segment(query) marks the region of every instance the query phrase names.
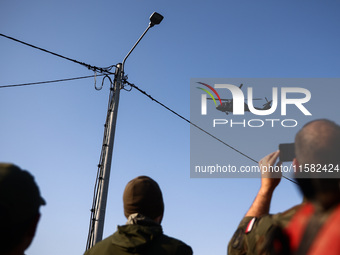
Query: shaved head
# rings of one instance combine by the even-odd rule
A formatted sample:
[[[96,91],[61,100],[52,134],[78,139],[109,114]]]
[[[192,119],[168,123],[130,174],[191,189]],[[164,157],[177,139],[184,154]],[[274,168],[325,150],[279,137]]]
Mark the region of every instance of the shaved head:
[[[297,164],[308,171],[297,172],[296,175],[301,191],[307,199],[317,202],[323,209],[327,209],[340,202],[340,185],[339,172],[335,170],[340,166],[340,126],[329,120],[322,119],[307,123],[297,134],[295,140],[295,149]],[[314,165],[314,171],[312,169],[312,165]],[[321,171],[315,171],[317,168]],[[329,171],[329,169],[334,170],[335,171]]]
[[[323,165],[327,164],[331,164],[335,165],[340,164],[340,126],[333,122],[325,119],[320,119],[322,120],[317,120],[307,123],[297,134],[295,138],[295,149],[296,157],[298,161],[301,165],[308,164],[319,164]]]

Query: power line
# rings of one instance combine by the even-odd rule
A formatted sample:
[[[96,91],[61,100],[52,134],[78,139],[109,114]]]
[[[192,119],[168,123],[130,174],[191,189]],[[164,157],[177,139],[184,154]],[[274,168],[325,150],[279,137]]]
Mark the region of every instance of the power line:
[[[132,87],[136,89],[140,92],[148,97],[153,101],[160,105],[174,114],[188,123],[192,125],[208,135],[222,143],[235,151],[246,157],[252,161],[256,163],[259,163],[256,160],[245,154],[232,146],[231,146],[220,139],[213,135],[207,131],[203,129],[186,118],[173,110],[157,100],[134,84],[131,83],[127,81],[124,81]]]
[[[148,97],[152,100],[174,114],[195,127],[223,144],[233,150],[254,162],[257,163],[259,162],[225,142],[208,132],[173,110],[154,98],[134,84],[130,83],[125,78],[124,83],[126,83]],[[100,71],[98,72],[106,73],[102,75],[113,74],[109,71],[116,65],[112,65],[106,68],[101,68],[84,63],[61,55],[47,50],[33,45],[14,38],[0,33],[0,37],[1,36],[31,47],[51,54],[62,58],[82,65],[95,72]],[[20,86],[34,85],[41,84],[56,82],[71,80],[81,79],[85,78],[96,77],[96,74],[91,76],[87,76],[60,80],[31,83],[22,84],[10,85],[1,86],[0,88]],[[281,176],[284,178],[292,182],[298,184],[293,180],[285,176]],[[94,87],[98,90],[96,86]]]
[[[253,162],[258,164],[258,161],[225,142],[207,131],[200,127],[183,116],[165,105],[156,99],[146,92],[144,91],[134,84],[129,82],[125,79],[124,82],[133,88],[134,88],[152,100],[177,116],[188,123],[211,137],[216,140],[233,150],[247,158]],[[35,85],[52,83],[59,82],[75,80],[79,79],[92,78],[98,76],[103,76],[111,78],[106,74],[99,74],[101,75],[96,75],[86,76],[71,78],[55,80],[38,82],[28,83],[9,85],[0,86],[0,90],[2,88],[16,87],[23,86],[28,86]],[[283,176],[282,177],[292,182],[297,184],[297,182],[287,177]],[[99,89],[95,87],[98,91],[102,88],[104,80],[103,79],[102,85]],[[126,90],[129,91],[131,90]]]
[[[26,86],[38,85],[52,83],[68,81],[81,79],[92,78],[96,76],[103,76],[106,74],[101,74],[97,75],[94,75],[78,77],[62,79],[54,80],[44,81],[28,83],[17,84],[13,84],[0,86],[0,90],[2,88],[19,87]]]
[[[143,94],[149,98],[153,101],[160,105],[164,108],[171,112],[191,125],[195,127],[206,134],[223,144],[233,150],[247,158],[255,163],[257,163],[258,165],[259,162],[251,157],[232,146],[228,144],[212,134],[205,130],[200,127],[186,118],[154,98],[149,94],[144,91],[134,84],[131,83],[126,80],[124,82],[131,86],[131,87],[136,89]],[[296,184],[298,184],[297,182],[287,177],[282,175],[282,177]]]
[[[69,58],[64,56],[50,51],[39,47],[28,43],[17,39],[0,33],[0,36],[2,36],[6,38],[17,42],[33,48],[43,51],[58,57],[71,61],[78,64],[82,65],[86,67],[90,70],[95,71],[95,72],[98,71],[102,73],[108,73],[115,65],[110,66],[105,68],[102,68],[90,65],[83,62],[78,61],[74,59]]]

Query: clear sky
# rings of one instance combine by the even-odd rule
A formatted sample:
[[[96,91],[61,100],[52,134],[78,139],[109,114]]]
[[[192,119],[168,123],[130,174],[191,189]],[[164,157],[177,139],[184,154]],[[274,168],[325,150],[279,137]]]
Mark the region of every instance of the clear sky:
[[[98,0],[52,1],[34,0],[30,1],[2,0],[0,4],[0,32],[35,45],[88,64],[104,67],[120,63],[147,26],[150,14],[155,11],[164,15],[163,23],[151,29],[126,62],[125,69],[131,81],[160,101],[186,117],[190,118],[190,78],[254,78],[318,78],[339,77],[340,41],[340,1],[247,1],[138,1],[134,0],[118,1]],[[24,87],[0,89],[0,161],[12,162],[28,170],[35,176],[47,205],[41,209],[42,216],[37,235],[27,255],[83,254],[86,245],[94,185],[100,154],[109,90],[108,84],[99,92],[94,89],[94,80],[90,79]],[[125,223],[122,206],[122,194],[127,181],[139,175],[149,175],[161,185],[165,201],[164,232],[189,244],[197,255],[225,254],[227,245],[236,227],[253,200],[260,184],[260,179],[190,178],[190,128],[187,123],[165,110],[137,91],[121,92],[104,233],[104,238],[113,233],[117,226]],[[85,67],[0,37],[0,86],[92,75]],[[263,132],[247,129],[227,135],[222,139],[258,160],[267,154],[277,149],[279,143],[293,141],[297,128],[283,134],[277,128]],[[310,108],[314,118],[327,117],[339,123],[339,87],[321,84],[311,89],[312,97]],[[278,212],[302,201],[295,184],[282,180],[274,195],[271,212]],[[224,150],[225,156],[242,164],[252,163],[225,146],[217,145],[218,150]]]

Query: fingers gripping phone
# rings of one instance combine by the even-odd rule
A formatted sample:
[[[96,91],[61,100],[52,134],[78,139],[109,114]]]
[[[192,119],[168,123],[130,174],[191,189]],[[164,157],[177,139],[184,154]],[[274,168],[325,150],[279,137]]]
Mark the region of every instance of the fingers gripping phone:
[[[279,144],[279,148],[280,152],[279,159],[281,162],[286,162],[293,161],[293,160],[295,157],[295,150],[294,143],[288,143],[284,144]]]

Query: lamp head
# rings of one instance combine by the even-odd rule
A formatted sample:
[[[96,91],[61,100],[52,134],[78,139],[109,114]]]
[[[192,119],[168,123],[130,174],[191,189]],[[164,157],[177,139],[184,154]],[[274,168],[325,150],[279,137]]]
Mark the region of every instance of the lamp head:
[[[150,24],[149,22],[150,27],[154,27],[152,26],[156,25],[160,24],[163,19],[163,16],[160,14],[156,12],[155,12],[153,13],[152,13],[149,19],[150,19]]]

